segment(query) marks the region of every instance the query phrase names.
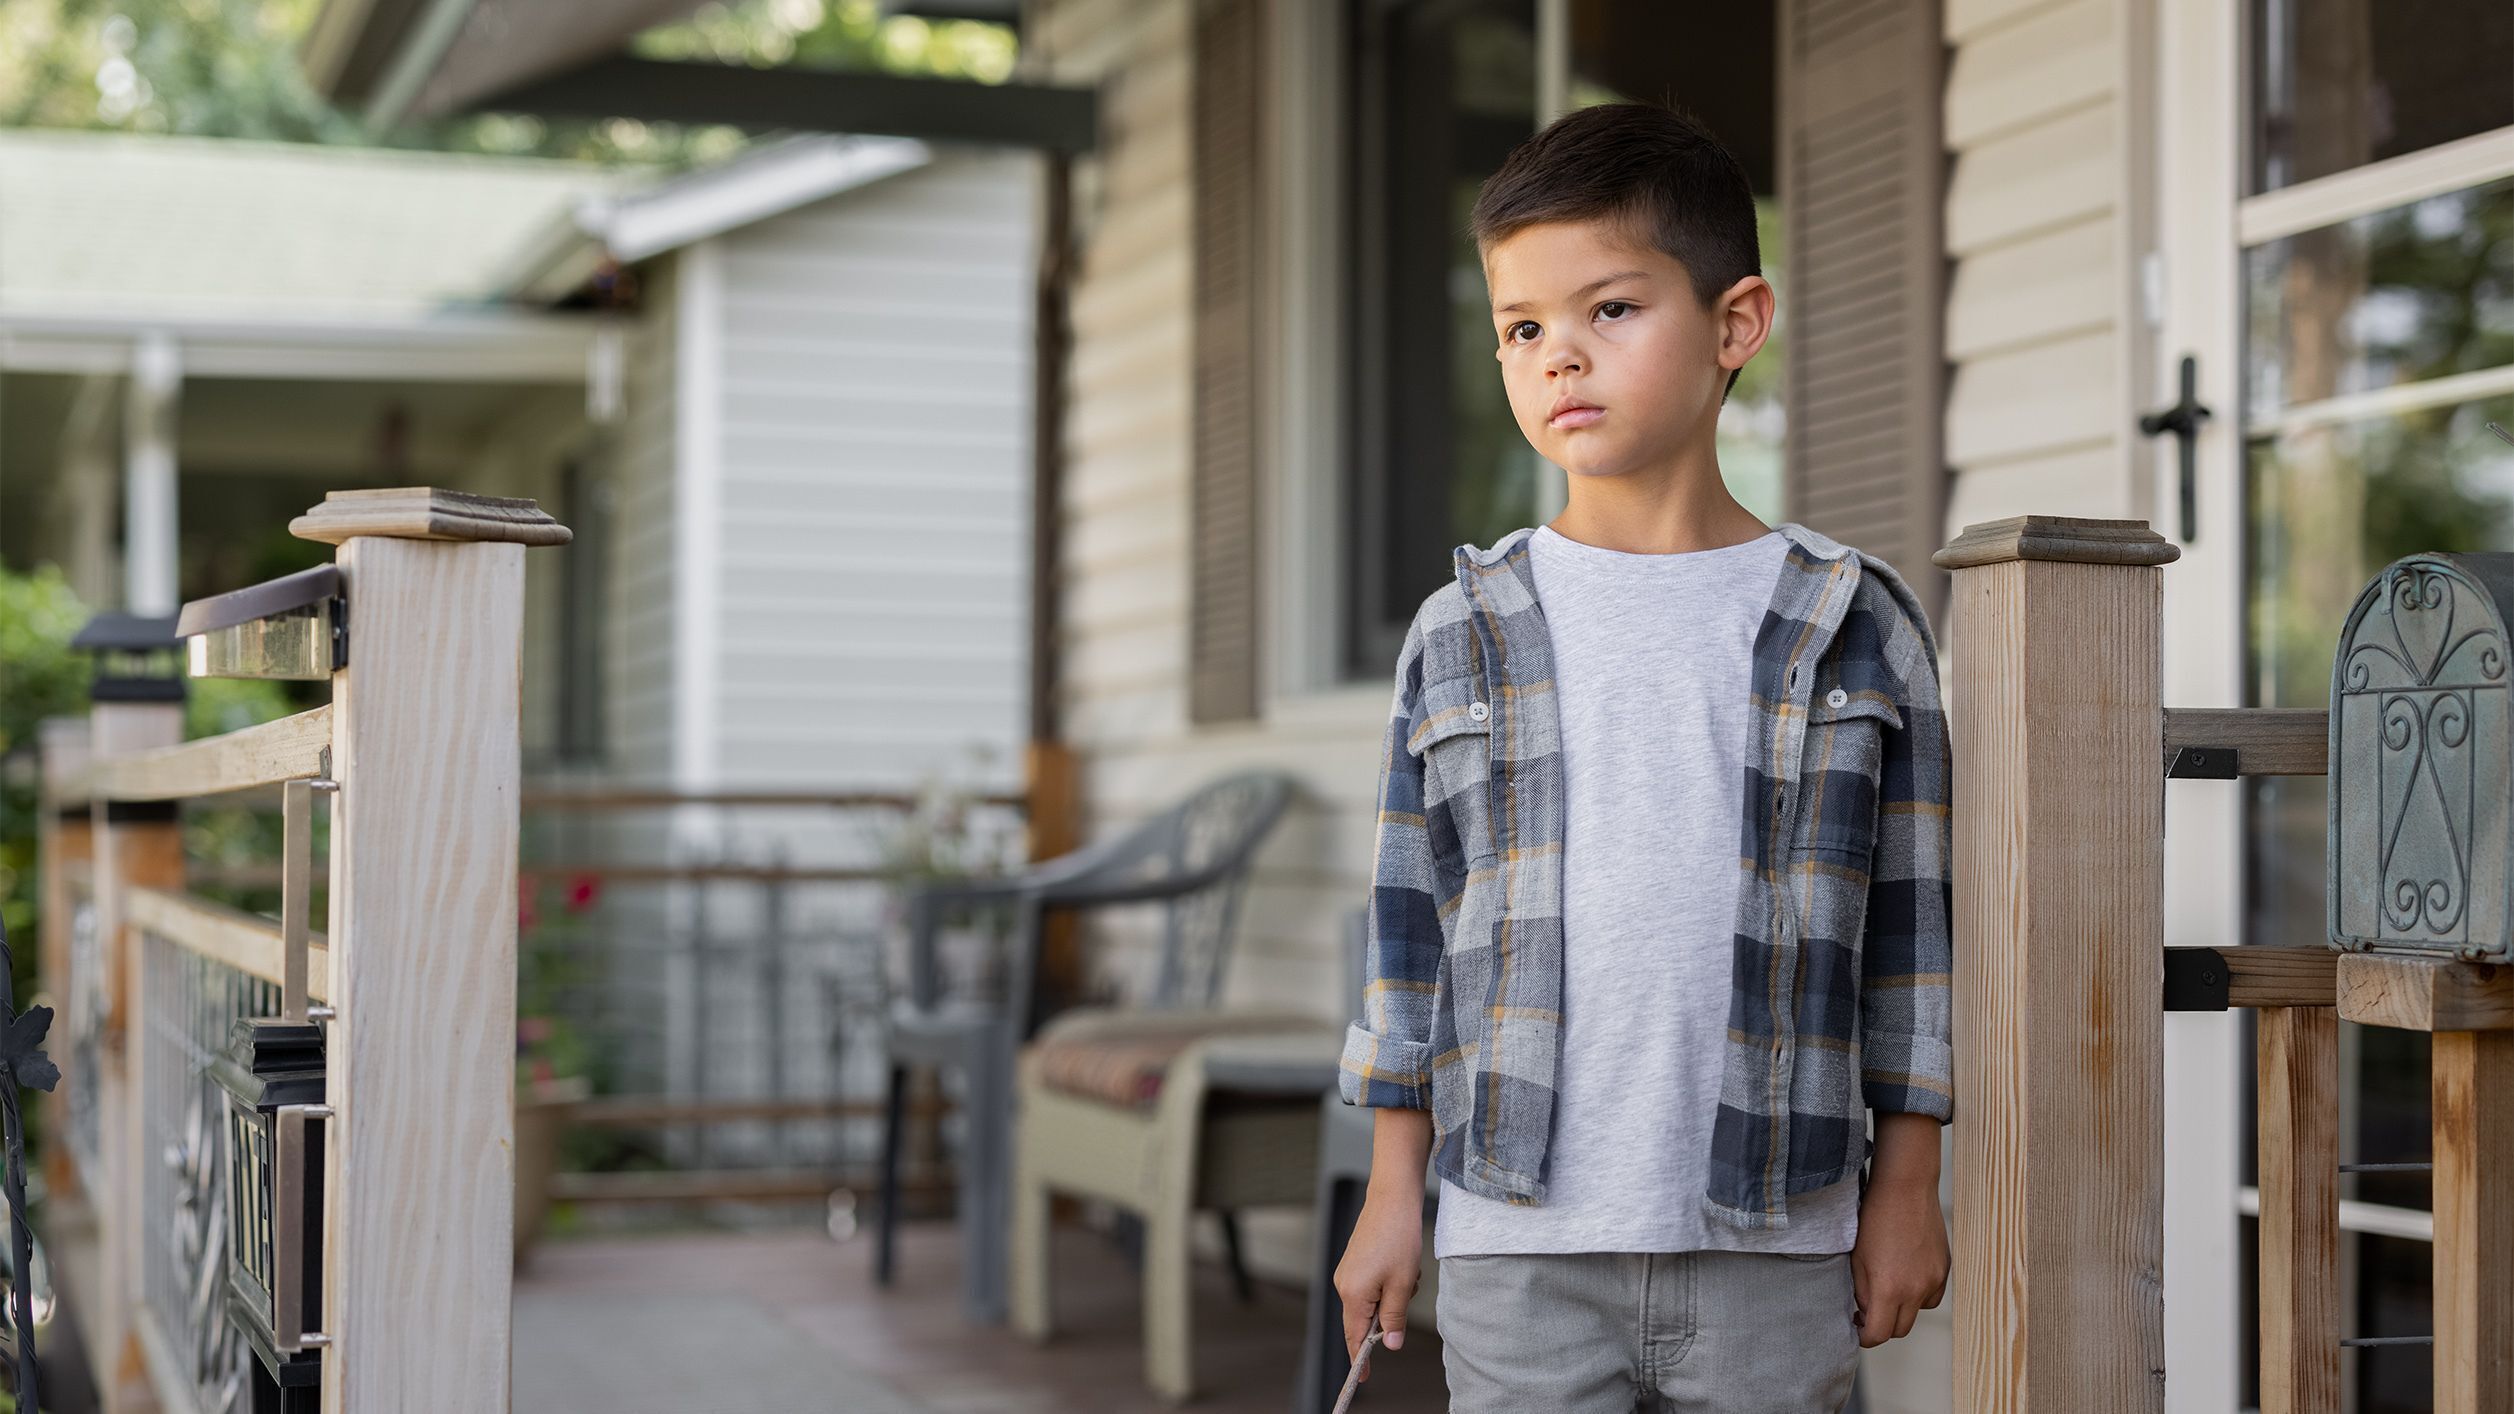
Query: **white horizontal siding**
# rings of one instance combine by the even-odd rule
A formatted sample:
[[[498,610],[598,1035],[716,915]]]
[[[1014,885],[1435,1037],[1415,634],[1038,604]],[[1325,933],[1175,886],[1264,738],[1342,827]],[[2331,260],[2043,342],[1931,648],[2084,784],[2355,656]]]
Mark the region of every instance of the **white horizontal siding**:
[[[973,751],[989,753],[988,788],[1013,788],[1026,727],[1034,174],[1029,157],[945,150],[935,163],[732,233],[723,239],[719,654],[714,753],[723,786],[911,787],[926,773],[959,772]]]
[[[1952,272],[1944,337],[1951,371],[1945,430],[1946,456],[1955,473],[1945,526],[1949,536],[1991,512],[2122,515],[2133,505],[2127,341],[2146,336],[2126,320],[2136,252],[2125,249],[2126,190],[2134,165],[2124,138],[2124,44],[2130,0],[1947,0],[1943,16],[1951,54],[1944,104],[1944,131],[1953,156],[1944,223]]]

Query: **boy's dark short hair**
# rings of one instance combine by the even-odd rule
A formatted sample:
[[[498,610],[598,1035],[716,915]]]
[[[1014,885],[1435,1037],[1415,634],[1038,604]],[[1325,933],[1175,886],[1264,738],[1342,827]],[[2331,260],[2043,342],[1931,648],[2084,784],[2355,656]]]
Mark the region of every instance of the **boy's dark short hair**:
[[[1557,119],[1516,147],[1481,188],[1469,220],[1479,252],[1533,224],[1601,219],[1622,224],[1636,243],[1653,247],[1684,265],[1698,299],[1705,305],[1742,277],[1761,273],[1754,193],[1740,163],[1708,129],[1690,117],[1654,104],[1620,103],[1580,108]]]

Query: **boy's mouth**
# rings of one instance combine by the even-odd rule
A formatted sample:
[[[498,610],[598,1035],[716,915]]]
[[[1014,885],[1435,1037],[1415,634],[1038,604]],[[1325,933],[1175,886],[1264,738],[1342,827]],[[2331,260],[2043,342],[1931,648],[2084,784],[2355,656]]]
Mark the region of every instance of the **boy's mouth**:
[[[1590,425],[1603,417],[1604,409],[1576,398],[1565,396],[1557,401],[1549,414],[1548,426],[1555,429],[1568,430]]]

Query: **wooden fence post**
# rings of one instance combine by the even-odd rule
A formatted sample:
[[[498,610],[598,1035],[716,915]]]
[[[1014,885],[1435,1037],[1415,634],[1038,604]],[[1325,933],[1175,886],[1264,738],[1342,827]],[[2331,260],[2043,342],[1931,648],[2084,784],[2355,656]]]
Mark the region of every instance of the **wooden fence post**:
[[[509,1390],[521,642],[525,545],[564,543],[569,533],[531,505],[420,488],[335,494],[291,525],[298,536],[335,543],[349,609],[348,668],[334,676],[332,771],[339,783],[331,836],[329,1101],[336,1112],[326,1146],[324,1411],[506,1410]]]
[[[2433,1171],[2434,1409],[2440,1414],[2514,1414],[2514,1210],[2508,1203],[2514,1196],[2514,1030],[2438,1030],[2432,1034],[2431,1068]]]
[[[89,805],[94,856],[96,915],[104,991],[104,1033],[98,1045],[100,1130],[98,1141],[100,1177],[91,1176],[90,1198],[102,1239],[98,1301],[106,1327],[93,1347],[110,1353],[111,1368],[96,1371],[108,1414],[153,1410],[158,1406],[139,1344],[138,1308],[142,1300],[146,1173],[159,1157],[149,1152],[139,1091],[149,1044],[140,933],[129,926],[122,903],[132,888],[181,889],[184,875],[179,809],[170,802],[112,802],[96,799]],[[170,701],[97,701],[91,709],[91,760],[176,744],[183,739],[183,706],[180,698]]]
[[[2155,1414],[2163,1409],[2162,1214],[2162,845],[2161,566],[2179,553],[2142,522],[2028,516],[1970,527],[1934,559],[1952,572],[1949,648],[1952,688],[1955,909],[1954,1408],[1964,1414]]]
[[[2257,1097],[2259,1373],[2261,1414],[2339,1414],[2341,1404],[2338,1246],[2338,1088],[2337,1013],[2333,1006],[2262,1007],[2256,1014]]]
[[[69,1095],[73,1087],[94,1085],[93,1077],[75,1074],[75,1062],[69,1059],[79,1021],[71,1015],[70,977],[75,901],[68,874],[73,866],[93,867],[95,840],[83,790],[75,786],[87,768],[90,722],[84,717],[47,718],[38,726],[39,799],[37,823],[39,987],[50,994],[57,1015],[47,1042],[49,1053],[64,1066],[65,1082],[44,1100],[45,1125],[55,1141],[47,1144],[41,1160],[47,1188],[58,1194],[82,1193],[96,1176],[75,1171],[66,1139],[71,1123]]]

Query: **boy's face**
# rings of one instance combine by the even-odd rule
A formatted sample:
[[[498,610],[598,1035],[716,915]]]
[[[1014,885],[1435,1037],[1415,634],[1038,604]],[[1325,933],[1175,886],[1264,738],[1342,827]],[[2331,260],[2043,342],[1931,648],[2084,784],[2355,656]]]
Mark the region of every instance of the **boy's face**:
[[[1501,366],[1514,418],[1538,452],[1573,476],[1618,474],[1644,467],[1670,465],[1690,444],[1708,448],[1728,378],[1760,349],[1770,330],[1773,295],[1761,277],[1744,277],[1704,307],[1681,263],[1602,220],[1534,224],[1494,243],[1483,255]]]

